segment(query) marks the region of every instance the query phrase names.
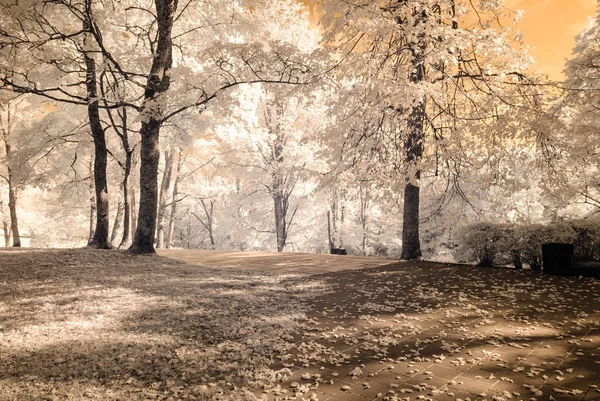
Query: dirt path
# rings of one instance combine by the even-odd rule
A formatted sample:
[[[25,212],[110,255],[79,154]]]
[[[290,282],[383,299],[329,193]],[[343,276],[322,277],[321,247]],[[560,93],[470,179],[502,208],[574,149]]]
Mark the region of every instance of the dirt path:
[[[210,266],[230,268],[250,269],[257,271],[266,271],[274,273],[290,273],[310,275],[377,267],[400,262],[396,260],[371,257],[356,256],[296,253],[248,252],[222,251],[190,250],[162,249],[157,252],[162,256],[201,266]]]

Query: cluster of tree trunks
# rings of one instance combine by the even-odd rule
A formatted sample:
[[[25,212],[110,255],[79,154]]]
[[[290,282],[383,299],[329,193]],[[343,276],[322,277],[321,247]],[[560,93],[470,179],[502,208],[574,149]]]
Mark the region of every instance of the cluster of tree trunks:
[[[157,247],[164,247],[164,221],[167,204],[167,193],[171,180],[174,151],[168,153],[161,189],[160,202],[158,196],[158,170],[160,158],[159,136],[164,117],[161,110],[151,110],[158,98],[167,91],[170,85],[170,71],[172,64],[172,30],[175,12],[178,4],[177,0],[156,0],[155,4],[158,30],[156,47],[146,85],[142,110],[144,117],[140,131],[141,143],[139,210],[134,238],[129,250],[133,253],[155,253],[155,241],[158,235]],[[122,186],[122,202],[118,207],[113,233],[109,240],[109,212],[106,168],[107,164],[107,152],[105,135],[100,118],[95,60],[84,51],[83,55],[86,67],[86,85],[88,100],[88,116],[94,144],[94,152],[95,224],[94,233],[88,246],[105,249],[111,248],[111,240],[115,240],[119,225],[123,226],[123,235],[119,247],[126,247],[130,240],[130,218],[132,209],[129,183],[132,167],[133,151],[130,146],[127,134],[126,113],[125,108],[121,115],[123,126],[120,136],[126,156]],[[172,241],[173,220],[176,206],[172,204],[167,243]],[[83,30],[90,31],[93,21],[85,20]],[[86,15],[91,19],[91,10]]]

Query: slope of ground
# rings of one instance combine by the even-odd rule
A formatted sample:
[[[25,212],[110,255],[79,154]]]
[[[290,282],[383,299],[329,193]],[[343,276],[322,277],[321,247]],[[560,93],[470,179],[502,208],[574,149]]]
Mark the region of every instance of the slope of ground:
[[[340,266],[320,275],[315,267],[303,272],[301,258],[280,275],[271,267],[275,260],[253,258],[252,268],[211,267],[159,257],[133,256],[117,251],[73,250],[0,250],[0,400],[256,400],[431,400],[600,400],[600,309],[600,280],[539,276],[531,272],[446,266],[423,262],[401,262],[353,271],[351,258],[338,257]]]

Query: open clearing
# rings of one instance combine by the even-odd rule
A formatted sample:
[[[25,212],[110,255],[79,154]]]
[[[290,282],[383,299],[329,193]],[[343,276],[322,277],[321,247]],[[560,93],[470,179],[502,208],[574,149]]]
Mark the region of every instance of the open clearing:
[[[0,400],[216,400],[291,399],[351,401],[376,400],[600,400],[600,280],[541,276],[533,272],[448,266],[424,262],[375,262],[375,266],[347,256],[323,257],[324,274],[318,274],[318,256],[309,264],[304,256],[285,256],[285,266],[274,268],[277,259],[267,255],[179,252],[166,257],[134,256],[115,251],[75,250],[11,250],[0,250]]]

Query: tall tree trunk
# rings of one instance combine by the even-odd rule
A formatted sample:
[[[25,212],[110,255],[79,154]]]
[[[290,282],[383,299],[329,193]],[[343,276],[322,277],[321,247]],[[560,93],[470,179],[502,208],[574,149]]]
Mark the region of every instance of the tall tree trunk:
[[[402,243],[402,249],[401,258],[407,260],[417,259],[422,256],[419,237],[419,218],[420,188],[408,182],[405,187],[404,194],[403,222]]]
[[[171,248],[173,244],[173,239],[175,219],[176,214],[177,210],[178,196],[178,189],[181,178],[181,172],[183,165],[184,160],[183,155],[183,150],[179,147],[178,156],[178,160],[176,169],[175,174],[172,194],[171,209],[169,215],[169,219],[167,233],[166,244],[166,248]]]
[[[344,232],[346,208],[346,192],[343,188],[340,195],[339,217],[338,238],[338,245],[340,248],[344,248]]]
[[[215,245],[213,225],[214,210],[215,200],[210,200],[209,206],[207,206],[205,201],[201,200],[206,218],[207,218],[206,224],[203,223],[208,232],[209,236],[209,241],[212,249],[214,249]]]
[[[131,172],[132,164],[132,152],[127,152],[126,157],[126,165],[124,173],[123,184],[123,189],[122,193],[124,214],[123,217],[123,235],[119,245],[117,249],[121,249],[125,247],[128,247],[131,241],[131,212],[132,206],[130,201],[130,197],[129,180]]]
[[[286,221],[288,209],[288,203],[289,197],[284,187],[285,178],[283,174],[282,167],[284,161],[283,150],[283,145],[286,140],[280,129],[277,121],[271,129],[275,134],[276,138],[272,148],[272,191],[271,195],[274,203],[274,212],[277,252],[283,252],[286,245],[287,237],[287,230]],[[282,113],[277,106],[278,115],[280,118]]]
[[[131,205],[130,209],[131,213],[131,233],[134,233],[136,228],[137,222],[137,214],[138,206],[136,206],[140,203],[136,200],[138,200],[138,196],[135,188],[131,188],[130,195],[130,199]]]
[[[10,229],[6,230],[6,217],[4,221],[5,246],[9,246],[10,240],[12,236],[12,247],[21,247],[21,241],[18,225],[17,208],[18,193],[17,192],[17,183],[15,182],[14,171],[12,165],[12,151],[11,146],[8,141],[8,138],[12,130],[12,113],[10,109],[10,105],[8,105],[6,119],[4,128],[0,132],[0,139],[4,144],[4,150],[6,158],[7,174],[5,178],[7,181],[9,192],[9,200],[8,204],[10,220]]]
[[[90,175],[89,187],[90,193],[90,200],[89,198],[90,203],[89,224],[89,232],[88,243],[91,242],[94,235],[94,225],[96,217],[96,201],[94,191],[94,178],[93,163],[91,160],[89,169]]]
[[[86,84],[88,107],[88,117],[91,131],[94,143],[94,180],[96,203],[96,222],[93,238],[89,241],[88,246],[100,249],[110,249],[111,247],[109,240],[109,205],[107,181],[107,149],[104,129],[102,128],[99,111],[99,103],[95,60],[84,50],[83,55],[86,67]],[[92,24],[91,17],[91,0],[86,0],[86,16],[88,17],[83,25],[83,30],[89,30]]]
[[[286,223],[286,210],[285,203],[286,201],[283,195],[278,191],[273,195],[274,206],[275,224],[276,231],[277,251],[282,253],[286,245],[287,236]]]
[[[17,207],[17,203],[18,197],[16,189],[11,185],[9,185],[9,205],[11,220],[11,225],[12,247],[21,247],[21,241],[20,234],[18,226]]]
[[[157,239],[156,248],[164,248],[164,231],[165,216],[167,209],[167,204],[170,190],[173,167],[173,163],[175,155],[175,150],[173,149],[165,151],[165,165],[161,184],[159,200],[157,223]]]
[[[129,145],[127,132],[126,113],[125,107],[123,110],[123,130],[122,141],[126,156],[124,173],[122,185],[123,189],[122,193],[124,210],[123,225],[123,235],[120,243],[118,247],[120,249],[128,247],[131,241],[131,214],[132,206],[130,201],[131,195],[130,196],[129,180],[131,175],[133,159],[133,152]]]
[[[139,208],[137,225],[133,243],[129,249],[133,253],[155,253],[154,245],[158,197],[158,188],[157,179],[159,159],[159,136],[160,122],[152,118],[150,121],[142,123],[141,136],[142,134],[141,147],[140,186]]]
[[[130,204],[131,220],[130,231],[132,236],[135,233],[137,224],[138,216],[139,194],[139,190],[138,185],[133,185],[133,184],[129,186],[129,196]],[[131,170],[132,176],[134,171],[139,171],[138,166],[140,162],[139,154],[134,152],[132,159],[132,165]],[[136,178],[139,183],[139,177]]]
[[[123,169],[123,176],[121,184],[121,198],[118,205],[119,209],[117,214],[121,216],[120,212],[122,211],[122,227],[123,229],[122,236],[118,243],[118,249],[130,246],[131,238],[131,207],[129,182],[132,169],[133,155],[133,151],[130,147],[128,133],[128,116],[127,107],[123,106],[119,114],[121,125],[119,130],[114,119],[110,111],[108,111],[108,116],[112,124],[114,129],[121,140],[121,144],[125,155],[125,163],[120,165]],[[115,232],[119,232],[114,227],[111,239],[112,244],[116,239]]]
[[[328,226],[330,223],[330,236],[329,240],[330,244],[330,253],[333,248],[339,248],[338,241],[338,228],[339,216],[338,193],[337,189],[333,189],[332,198],[330,204],[330,209],[328,212]]]
[[[11,234],[10,229],[10,218],[9,213],[5,208],[4,202],[0,199],[0,210],[2,213],[2,226],[4,238],[4,246],[8,246],[10,239]]]
[[[327,231],[328,235],[329,253],[335,247],[334,244],[334,236],[332,231],[331,212],[329,209],[326,213],[327,217]]]
[[[11,224],[12,246],[15,247],[21,247],[21,241],[19,229],[18,224],[17,207],[18,195],[17,190],[14,178],[13,170],[10,166],[7,168],[8,174],[9,202],[8,202]],[[6,146],[7,158],[10,154],[10,146],[7,142],[5,145]]]
[[[145,98],[142,112],[144,116],[140,130],[141,140],[140,195],[139,209],[137,226],[130,252],[135,253],[155,253],[154,244],[157,212],[158,194],[158,187],[157,178],[160,153],[159,146],[159,134],[162,123],[163,110],[155,110],[158,106],[160,95],[167,91],[170,85],[170,70],[172,66],[172,40],[171,36],[175,11],[178,4],[178,0],[155,0],[156,13],[158,30],[158,38],[151,68],[146,85]]]
[[[124,206],[123,201],[121,198],[118,202],[117,209],[110,238],[110,243],[115,245],[117,238],[123,227],[124,223],[123,219],[124,213]]]
[[[369,189],[361,185],[359,188],[359,198],[360,204],[359,219],[361,224],[362,232],[362,240],[361,242],[362,252],[364,256],[367,256],[368,234],[368,222],[369,194]]]
[[[404,144],[405,156],[405,160],[407,165],[408,175],[404,191],[403,225],[402,240],[402,249],[401,258],[407,260],[419,259],[422,255],[420,245],[419,228],[420,186],[419,188],[420,172],[418,165],[423,155],[424,143],[424,123],[426,114],[426,107],[424,99],[420,99],[417,105],[414,106],[408,118],[408,137]],[[415,69],[411,74],[411,82],[418,83],[424,80],[425,76],[425,69],[421,59],[417,58],[415,62]]]

